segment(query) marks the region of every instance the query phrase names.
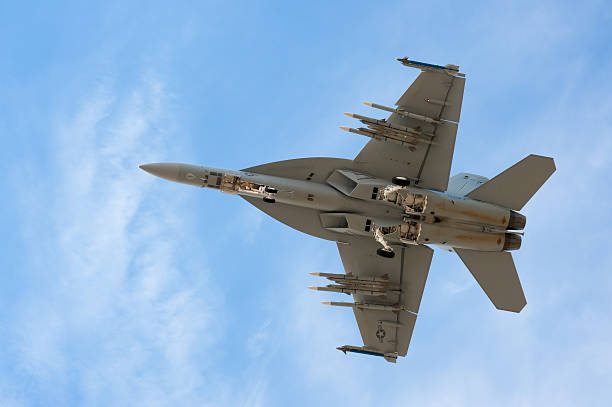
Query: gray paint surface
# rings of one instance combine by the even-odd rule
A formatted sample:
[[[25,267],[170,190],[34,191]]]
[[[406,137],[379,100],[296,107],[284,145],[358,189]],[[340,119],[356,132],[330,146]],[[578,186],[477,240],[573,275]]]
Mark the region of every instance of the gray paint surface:
[[[535,155],[530,155],[474,190],[470,192],[467,196],[474,199],[492,203],[515,210],[521,210],[529,200],[555,171],[556,167],[552,158]]]
[[[497,309],[515,312],[520,312],[526,304],[526,300],[523,291],[512,257],[511,253],[507,252],[485,252],[466,249],[455,249],[455,251],[464,263],[489,298]]]

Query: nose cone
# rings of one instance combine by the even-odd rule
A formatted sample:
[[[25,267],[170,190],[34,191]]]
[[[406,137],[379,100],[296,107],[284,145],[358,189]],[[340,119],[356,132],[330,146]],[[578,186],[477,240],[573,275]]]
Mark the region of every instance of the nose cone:
[[[156,176],[170,181],[179,182],[179,178],[180,164],[176,163],[152,163],[150,164],[145,164],[138,166],[143,170],[151,174]]]

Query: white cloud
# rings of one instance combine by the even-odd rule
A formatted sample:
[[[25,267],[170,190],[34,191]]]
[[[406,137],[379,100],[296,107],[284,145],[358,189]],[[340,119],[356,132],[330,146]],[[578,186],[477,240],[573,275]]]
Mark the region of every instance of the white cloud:
[[[247,398],[244,403],[241,404],[245,407],[256,407],[267,406],[266,399],[266,394],[268,386],[268,382],[265,378],[265,376],[262,372],[258,372],[259,374],[254,377],[247,382],[246,390]]]
[[[194,233],[184,219],[174,215],[186,210],[181,198],[160,199],[160,183],[137,168],[140,163],[162,160],[164,153],[159,127],[164,125],[164,104],[167,97],[161,82],[150,76],[138,87],[122,93],[106,82],[91,92],[74,113],[70,112],[54,138],[54,178],[49,177],[45,189],[22,191],[22,196],[29,199],[28,210],[44,212],[50,230],[25,219],[33,256],[48,262],[53,276],[47,276],[48,284],[39,291],[26,293],[15,330],[19,333],[19,353],[22,367],[32,377],[47,383],[59,397],[69,397],[74,392],[88,404],[195,404],[216,399],[205,378],[208,361],[203,355],[217,341],[223,329],[221,299],[201,267],[202,257],[192,244],[180,247],[181,237]]]
[[[265,345],[270,339],[270,329],[271,321],[267,320],[252,334],[247,338],[247,342],[246,346],[249,353],[252,358],[258,358],[263,354]]]

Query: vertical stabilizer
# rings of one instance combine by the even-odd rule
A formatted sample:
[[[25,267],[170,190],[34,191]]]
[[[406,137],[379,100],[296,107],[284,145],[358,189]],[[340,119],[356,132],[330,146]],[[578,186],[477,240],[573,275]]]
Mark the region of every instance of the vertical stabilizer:
[[[520,312],[526,304],[526,300],[523,291],[513,260],[511,253],[507,252],[488,252],[455,248],[454,250],[459,256],[489,298],[497,309],[515,312]]]
[[[464,196],[468,194],[475,189],[479,187],[486,182],[490,180],[485,177],[473,174],[465,173],[460,173],[450,178],[448,186],[446,193],[453,196]]]

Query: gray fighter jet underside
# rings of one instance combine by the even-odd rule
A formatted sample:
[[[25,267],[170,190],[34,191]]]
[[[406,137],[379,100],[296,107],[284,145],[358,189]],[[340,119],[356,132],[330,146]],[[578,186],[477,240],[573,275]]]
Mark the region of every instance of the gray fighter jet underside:
[[[497,309],[520,312],[526,301],[510,251],[519,249],[526,218],[518,212],[555,171],[553,158],[530,155],[490,180],[481,176],[464,173],[449,178],[466,77],[456,65],[437,66],[401,58],[401,64],[422,70],[414,82],[392,107],[366,102],[368,106],[392,113],[385,120],[347,113],[361,122],[363,127],[342,129],[371,138],[354,160],[334,158],[306,158],[269,163],[237,171],[174,163],[145,164],[139,167],[152,174],[173,181],[238,195],[269,215],[289,226],[308,234],[337,243],[346,274],[311,273],[328,279],[329,284],[311,289],[353,295],[354,302],[329,301],[324,304],[353,308],[364,346],[339,346],[340,351],[380,356],[391,363],[407,353],[433,254],[432,245],[455,251]]]

